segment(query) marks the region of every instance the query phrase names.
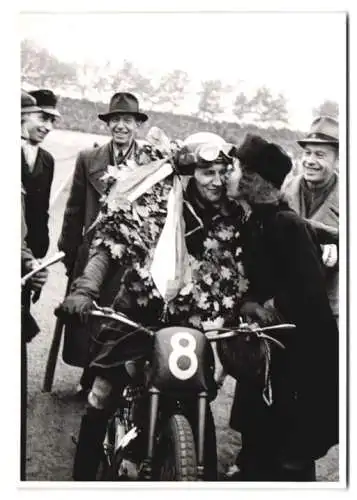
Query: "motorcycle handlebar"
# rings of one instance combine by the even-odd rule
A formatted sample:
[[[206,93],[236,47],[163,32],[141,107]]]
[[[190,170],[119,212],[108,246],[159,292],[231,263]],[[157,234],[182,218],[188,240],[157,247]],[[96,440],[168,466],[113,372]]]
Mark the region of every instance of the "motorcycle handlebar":
[[[216,328],[205,331],[206,338],[211,342],[214,342],[224,340],[235,337],[241,334],[252,333],[264,338],[269,338],[280,344],[277,340],[270,337],[264,333],[270,331],[274,332],[278,331],[291,330],[296,328],[296,325],[288,323],[273,325],[262,327],[251,325],[247,323],[243,323],[235,328]],[[114,311],[111,307],[101,307],[95,302],[93,302],[93,308],[89,313],[91,316],[111,319],[142,330],[152,336],[156,335],[153,331],[135,322],[122,313]]]

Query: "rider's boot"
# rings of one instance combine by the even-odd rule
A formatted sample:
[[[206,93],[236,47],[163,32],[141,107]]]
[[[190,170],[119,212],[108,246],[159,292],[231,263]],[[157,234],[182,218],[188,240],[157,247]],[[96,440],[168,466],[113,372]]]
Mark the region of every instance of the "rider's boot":
[[[102,453],[102,448],[109,416],[107,412],[90,407],[82,418],[79,434],[73,469],[73,481],[95,481]]]

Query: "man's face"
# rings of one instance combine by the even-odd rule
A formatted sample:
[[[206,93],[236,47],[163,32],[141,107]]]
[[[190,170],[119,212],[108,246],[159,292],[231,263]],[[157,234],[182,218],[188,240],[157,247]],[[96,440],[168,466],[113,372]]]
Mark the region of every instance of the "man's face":
[[[27,130],[30,142],[36,143],[36,144],[40,143],[44,140],[47,135],[53,128],[54,123],[56,119],[53,115],[48,114],[44,112],[35,112],[33,113],[28,113],[24,115],[24,120],[23,125],[25,128]]]
[[[127,114],[118,114],[112,116],[108,121],[108,126],[110,130],[114,143],[121,147],[125,147],[129,146],[136,136],[139,128],[140,124],[133,115]]]
[[[194,172],[194,177],[197,188],[203,199],[214,204],[219,202],[225,190],[227,178],[229,174],[229,170],[227,165],[211,163],[211,166],[203,168],[196,168]]]
[[[336,148],[334,146],[327,144],[308,144],[304,146],[304,150],[301,161],[303,169],[303,174],[306,181],[313,183],[320,183],[328,180],[337,168],[338,160],[338,156]]]

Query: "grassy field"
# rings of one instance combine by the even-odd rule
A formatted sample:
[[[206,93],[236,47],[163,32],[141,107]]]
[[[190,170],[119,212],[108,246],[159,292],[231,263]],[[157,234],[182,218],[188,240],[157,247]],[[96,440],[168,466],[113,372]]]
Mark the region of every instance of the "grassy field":
[[[53,310],[63,298],[66,282],[63,264],[58,263],[51,268],[49,279],[44,288],[39,302],[33,309],[42,332],[28,345],[29,360],[27,421],[28,425],[27,464],[27,479],[31,481],[70,481],[74,447],[71,436],[77,434],[80,418],[84,408],[84,403],[76,399],[74,391],[80,377],[80,370],[66,365],[59,356],[52,393],[42,393],[42,387],[44,371],[55,322]],[[49,254],[56,252],[56,244],[61,226],[65,204],[69,193],[70,177],[73,170],[75,157],[80,149],[92,146],[95,139],[99,144],[105,143],[106,137],[74,132],[55,130],[46,140],[45,146],[54,154],[56,161],[56,169],[52,193],[52,203],[50,217],[50,229],[51,243]],[[212,406],[217,429],[219,464],[219,472],[223,471],[233,462],[240,445],[240,435],[228,428],[228,422],[234,387],[234,380],[228,377]],[[338,481],[338,447],[334,447],[317,465],[318,481]]]

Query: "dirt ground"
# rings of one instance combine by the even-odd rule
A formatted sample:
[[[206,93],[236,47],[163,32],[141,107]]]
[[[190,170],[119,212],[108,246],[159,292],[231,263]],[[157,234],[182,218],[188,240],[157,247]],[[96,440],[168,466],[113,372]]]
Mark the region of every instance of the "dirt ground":
[[[52,337],[55,321],[53,311],[63,297],[66,282],[63,264],[58,263],[51,268],[49,279],[42,293],[40,301],[33,309],[42,331],[28,346],[29,365],[28,370],[27,446],[27,481],[70,481],[74,447],[71,436],[77,434],[84,403],[76,398],[75,388],[79,380],[80,370],[64,364],[61,359],[61,352],[58,360],[52,393],[42,393],[43,378],[48,352]],[[219,472],[223,471],[233,462],[240,445],[240,435],[229,429],[227,424],[231,406],[234,381],[228,377],[223,387],[212,405],[217,429],[219,464]],[[72,132],[54,131],[47,141],[47,148],[52,151],[57,159],[55,179],[52,194],[56,193],[73,169],[74,163],[74,156],[81,148],[92,145],[94,137]],[[339,480],[339,455],[337,446],[330,450],[327,456],[317,462],[318,481],[335,482]],[[56,251],[56,243],[62,220],[64,207],[68,194],[68,186],[57,196],[50,215],[51,245],[49,255]],[[99,138],[99,142],[103,142],[104,138]]]

